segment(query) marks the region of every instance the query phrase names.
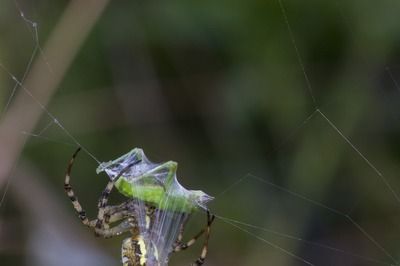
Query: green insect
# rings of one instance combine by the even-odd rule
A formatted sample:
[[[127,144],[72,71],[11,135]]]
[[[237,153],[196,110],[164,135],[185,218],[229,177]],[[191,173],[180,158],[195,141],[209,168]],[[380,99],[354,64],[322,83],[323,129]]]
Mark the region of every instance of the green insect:
[[[142,149],[136,148],[115,160],[98,165],[97,173],[106,172],[110,179],[98,202],[98,210],[97,219],[89,220],[73,191],[70,182],[70,174],[75,159],[80,149],[75,152],[70,160],[65,178],[64,188],[83,224],[93,229],[96,235],[108,238],[128,232],[132,235],[123,241],[121,252],[122,256],[122,262],[124,266],[163,266],[168,265],[168,261],[171,254],[186,249],[195,243],[198,238],[205,234],[204,243],[200,257],[191,265],[202,265],[207,255],[209,238],[211,225],[215,217],[208,210],[205,204],[213,198],[203,192],[196,190],[188,190],[181,186],[176,178],[177,163],[172,161],[159,164],[150,162],[144,154]],[[207,210],[207,226],[186,243],[182,241],[185,224],[192,213],[201,209]],[[107,205],[109,195],[114,186],[129,199],[118,205]]]

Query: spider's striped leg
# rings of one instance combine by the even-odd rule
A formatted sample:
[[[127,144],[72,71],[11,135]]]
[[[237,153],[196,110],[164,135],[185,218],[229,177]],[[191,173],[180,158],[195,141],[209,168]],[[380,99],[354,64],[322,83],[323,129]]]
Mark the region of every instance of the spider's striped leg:
[[[182,243],[183,233],[184,229],[184,225],[182,225],[180,231],[176,244],[175,249],[174,247],[173,252],[178,252],[186,249],[194,244],[199,237],[206,233],[204,244],[202,249],[201,256],[191,265],[194,266],[198,266],[203,264],[207,254],[208,248],[208,241],[210,233],[211,227],[211,225],[214,220],[215,216],[211,214],[208,210],[207,213],[207,226],[194,236],[192,239],[185,243]]]
[[[173,252],[176,252],[180,251],[181,250],[177,250],[175,251],[175,250],[177,247],[182,245],[183,235],[186,223],[187,223],[187,220],[183,222],[180,227],[179,234],[176,241],[175,242],[173,248]],[[198,234],[202,234],[204,231],[205,230],[201,230]]]
[[[109,220],[110,219],[109,214],[106,214],[105,209],[106,211],[106,207],[108,200],[109,195],[113,189],[114,183],[113,181],[109,181],[100,198],[99,197],[97,219],[95,227],[95,234],[98,236],[102,235],[101,234],[101,230],[104,228],[105,224],[105,220]]]
[[[96,231],[96,234],[105,238],[111,238],[111,237],[120,235],[123,233],[135,228],[137,228],[137,224],[136,220],[132,217],[130,217],[128,218],[117,225],[113,227],[109,228],[105,228],[99,229]]]
[[[207,255],[208,249],[208,242],[210,234],[211,229],[211,225],[215,218],[214,214],[213,216],[207,209],[207,221],[206,234],[205,239],[200,257],[193,263],[192,262],[192,266],[199,266],[203,264]]]
[[[192,239],[187,242],[186,243],[182,242],[184,229],[184,227],[182,224],[179,235],[174,247],[173,252],[178,252],[186,249],[194,244],[198,238],[202,236],[206,230],[204,229],[203,229],[195,235]]]
[[[128,217],[132,217],[132,211],[126,208],[121,208],[121,205],[117,205],[119,206],[108,206],[108,208],[106,207],[104,216],[104,220],[105,224],[110,224],[119,221]]]
[[[86,215],[86,213],[79,202],[77,197],[76,197],[74,192],[70,184],[70,177],[73,164],[76,157],[81,148],[79,147],[75,152],[72,157],[68,165],[65,177],[64,188],[65,191],[70,199],[72,203],[74,208],[78,214],[80,219],[84,225],[91,227],[93,226],[93,222],[90,222]]]
[[[105,212],[109,196],[114,186],[114,180],[118,180],[118,178],[122,176],[125,172],[135,164],[139,162],[138,161],[133,163],[132,163],[123,169],[113,180],[109,181],[100,198],[99,199],[98,204],[98,208],[97,221],[95,227],[95,234],[99,236],[100,234],[101,236],[101,231],[105,226],[106,221],[110,219],[110,215],[109,214]]]
[[[91,220],[91,221],[87,218],[86,213],[82,207],[75,194],[70,183],[71,172],[75,159],[77,155],[81,148],[78,148],[73,155],[68,165],[65,177],[64,188],[73,205],[74,208],[78,214],[80,219],[84,225],[93,228],[97,224],[97,219]],[[107,225],[109,221],[110,222],[114,222],[123,219],[127,217],[127,203],[123,203],[117,206],[110,206],[105,209],[105,216],[109,218],[105,220]]]

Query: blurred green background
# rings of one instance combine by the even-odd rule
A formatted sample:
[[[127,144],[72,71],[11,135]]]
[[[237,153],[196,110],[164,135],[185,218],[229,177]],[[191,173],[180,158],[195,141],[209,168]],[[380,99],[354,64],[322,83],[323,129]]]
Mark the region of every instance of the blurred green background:
[[[7,109],[6,105],[15,84],[8,71],[21,80],[35,45],[33,27],[19,15],[22,10],[25,18],[38,23],[40,48],[36,52],[25,85],[40,102],[49,90],[47,108],[76,140],[101,161],[111,160],[135,147],[142,147],[150,159],[157,162],[172,160],[179,162],[178,178],[185,187],[202,190],[217,197],[209,206],[214,213],[275,232],[240,225],[247,233],[217,218],[212,230],[207,265],[323,265],[394,265],[400,258],[400,201],[396,199],[400,192],[399,170],[400,152],[400,86],[400,24],[398,18],[400,2],[391,0],[375,1],[305,1],[285,0],[284,4],[296,47],[293,43],[278,1],[22,1],[0,0],[0,64],[8,70],[0,70],[0,105],[1,109],[0,142],[0,196],[4,195],[0,208],[0,265],[119,265],[119,252],[123,236],[107,240],[95,238],[90,230],[82,226],[62,188],[66,165],[77,145],[45,112],[39,120],[28,115],[44,111],[20,86]],[[81,153],[73,169],[72,184],[90,217],[96,215],[96,202],[107,181],[107,177],[94,174],[98,163],[87,154]],[[170,265],[187,265],[199,256],[202,245],[201,241],[187,251],[172,256]],[[315,109],[316,105],[375,166],[382,177],[360,157]],[[187,240],[206,222],[204,212],[194,216],[186,234]],[[297,48],[311,84],[314,104],[296,54]],[[281,233],[305,240],[292,239],[275,233]],[[113,203],[124,199],[114,194]],[[267,241],[282,248],[272,247]]]

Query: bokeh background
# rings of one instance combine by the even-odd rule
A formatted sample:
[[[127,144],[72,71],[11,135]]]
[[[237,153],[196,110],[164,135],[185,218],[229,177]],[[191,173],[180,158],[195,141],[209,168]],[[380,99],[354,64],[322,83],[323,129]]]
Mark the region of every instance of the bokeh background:
[[[22,1],[0,0],[0,105],[1,109],[0,140],[0,265],[119,265],[119,251],[123,236],[107,240],[95,238],[90,230],[81,225],[63,189],[65,168],[78,142],[100,161],[111,160],[135,147],[142,147],[149,158],[158,162],[172,160],[179,162],[178,178],[185,187],[200,189],[217,197],[209,206],[216,215],[241,221],[267,230],[240,225],[246,233],[218,218],[213,226],[207,265],[327,265],[394,265],[400,258],[400,205],[399,196],[400,130],[400,24],[398,20],[400,2],[391,0],[375,1],[282,1],[291,28],[288,29],[279,1]],[[84,151],[77,159],[71,182],[90,217],[96,215],[96,202],[107,181],[107,177],[95,175],[96,161]],[[187,251],[172,256],[170,265],[187,265],[199,256],[202,241]],[[368,165],[331,126],[322,114],[326,115],[374,165]],[[204,212],[193,216],[186,235],[188,239],[206,222]],[[21,81],[33,53],[33,59],[23,87],[17,86],[10,105],[6,105],[16,83],[7,71]],[[310,92],[296,53],[297,48],[312,87]],[[44,112],[36,100],[43,104],[54,117]],[[37,42],[32,21],[38,24]],[[119,195],[113,195],[113,203],[123,200]],[[34,100],[24,88],[34,95]]]

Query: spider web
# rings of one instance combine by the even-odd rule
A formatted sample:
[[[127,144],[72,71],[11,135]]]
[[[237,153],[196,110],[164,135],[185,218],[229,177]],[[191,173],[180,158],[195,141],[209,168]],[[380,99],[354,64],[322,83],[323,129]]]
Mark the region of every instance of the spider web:
[[[316,252],[329,253],[334,257],[339,259],[331,265],[340,265],[340,259],[351,257],[356,265],[398,265],[396,245],[383,237],[376,235],[377,231],[370,229],[358,221],[357,210],[369,204],[368,197],[374,194],[375,189],[381,189],[383,195],[393,201],[398,209],[400,200],[397,190],[388,177],[370,155],[362,151],[347,135],[329,114],[325,112],[326,106],[319,106],[319,98],[315,91],[304,61],[289,14],[283,1],[278,0],[281,15],[299,67],[302,74],[309,100],[312,104],[312,110],[309,116],[302,121],[297,129],[291,130],[283,144],[274,153],[282,151],[300,135],[305,133],[311,124],[318,122],[321,127],[327,126],[322,133],[335,135],[340,140],[347,148],[346,152],[359,166],[360,174],[365,175],[365,192],[345,200],[344,207],[337,208],[298,191],[295,185],[282,185],[258,174],[247,174],[223,187],[220,192],[216,192],[215,212],[219,221],[229,225],[248,236],[253,241],[257,241],[270,247],[263,246],[250,253],[253,257],[256,251],[262,257],[262,252],[268,249],[268,256],[262,259],[262,263],[244,261],[243,265],[264,265],[268,260],[272,260],[271,265],[327,265],[326,261],[321,262],[312,255],[308,254],[307,250],[319,250]],[[22,91],[28,99],[46,115],[37,131],[32,132],[32,128],[13,133],[24,137],[22,147],[26,146],[26,141],[31,137],[36,140],[43,139],[46,143],[53,140],[56,146],[81,146],[87,155],[96,163],[100,162],[94,154],[68,130],[65,123],[46,106],[27,85],[26,79],[32,69],[34,60],[41,60],[49,74],[53,76],[52,63],[47,58],[39,42],[38,24],[27,17],[16,1],[16,9],[19,13],[20,21],[26,25],[32,37],[33,49],[20,78],[0,58],[0,66],[8,79],[13,83],[1,114],[2,122],[5,122],[13,104],[17,99],[18,93]],[[287,207],[290,219],[296,220],[296,208],[307,213],[317,212],[319,217],[334,216],[340,222],[349,223],[352,233],[357,232],[363,237],[363,242],[373,247],[375,254],[357,252],[358,249],[335,245],[321,241],[305,238],[304,231],[292,232],[283,226],[283,231],[267,227],[259,219],[255,211],[259,210],[283,212]],[[3,189],[0,205],[1,210],[8,196],[10,184],[17,178],[17,163],[13,164],[12,170],[2,179]],[[236,216],[230,215],[234,210],[226,210],[218,204],[225,201],[238,203],[241,201],[247,205],[245,214],[236,211]],[[394,72],[387,65],[384,70],[393,88],[400,91]],[[282,206],[265,206],[265,200],[279,198],[283,201]],[[221,223],[214,228],[212,233],[219,235],[218,230],[226,232],[228,228]],[[65,139],[59,137],[55,138],[48,133],[55,128],[59,132],[63,133]],[[283,255],[284,260],[291,259],[291,261],[284,261],[271,255],[272,249]],[[247,188],[255,195],[249,198],[247,192],[240,196]],[[266,190],[272,194],[277,194],[276,198],[265,196]],[[346,186],[351,186],[351,180],[343,180]],[[318,199],[318,191],[312,191]],[[287,219],[287,215],[279,214]],[[393,232],[397,232],[396,228],[392,228]],[[307,215],[300,212],[300,216]],[[271,257],[277,259],[275,263]],[[348,195],[339,195],[344,198]],[[295,207],[289,208],[292,203]],[[388,203],[382,202],[382,206]],[[386,223],[377,223],[381,225]]]

